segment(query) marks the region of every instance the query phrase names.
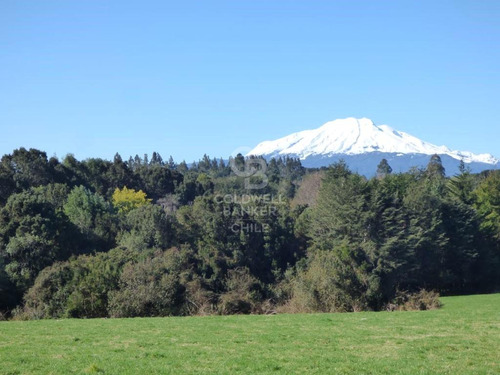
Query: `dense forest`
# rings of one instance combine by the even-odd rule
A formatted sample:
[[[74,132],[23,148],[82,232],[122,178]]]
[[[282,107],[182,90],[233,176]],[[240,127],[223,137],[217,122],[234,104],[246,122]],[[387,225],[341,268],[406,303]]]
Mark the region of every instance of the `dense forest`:
[[[385,309],[425,290],[447,295],[498,291],[500,284],[500,170],[471,174],[463,163],[451,179],[446,177],[439,156],[432,156],[426,169],[414,169],[407,173],[393,174],[387,161],[382,160],[373,178],[368,179],[353,172],[342,162],[320,169],[304,169],[298,159],[246,159],[240,154],[228,162],[207,157],[191,164],[164,161],[158,153],[132,157],[125,161],[117,154],[112,161],[95,158],[80,161],[70,154],[61,160],[35,149],[20,148],[1,158],[0,165],[0,317],[23,319],[74,317],[84,318],[247,313],[356,311]]]

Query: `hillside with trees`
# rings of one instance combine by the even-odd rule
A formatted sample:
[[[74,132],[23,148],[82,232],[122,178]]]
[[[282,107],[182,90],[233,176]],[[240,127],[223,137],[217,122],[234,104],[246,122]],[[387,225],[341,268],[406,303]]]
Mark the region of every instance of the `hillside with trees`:
[[[125,162],[118,153],[112,161],[94,158],[79,161],[71,154],[60,160],[38,150],[20,148],[0,159],[0,317],[17,319],[117,317],[288,312],[319,312],[379,310],[402,305],[416,295],[432,291],[445,295],[498,292],[500,280],[500,171],[471,174],[463,163],[452,178],[447,178],[439,155],[432,156],[426,169],[414,169],[407,173],[394,174],[387,160],[382,160],[371,180],[353,172],[342,161],[321,169],[305,169],[298,159],[246,159],[240,155],[227,161],[205,157],[189,165],[185,162],[164,161],[160,153],[131,157]],[[258,189],[248,190],[248,181],[259,184],[258,178],[266,180]],[[250,165],[252,174],[241,177]]]

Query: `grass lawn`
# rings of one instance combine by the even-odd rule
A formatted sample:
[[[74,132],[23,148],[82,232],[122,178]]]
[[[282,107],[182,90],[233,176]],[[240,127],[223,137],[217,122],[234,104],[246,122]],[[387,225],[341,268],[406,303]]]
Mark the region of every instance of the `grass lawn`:
[[[416,312],[372,312],[362,313],[260,316],[229,316],[75,320],[54,320],[19,322],[0,322],[0,374],[89,374],[246,374],[250,373],[287,374],[500,374],[500,294],[441,298],[444,305],[441,310]]]

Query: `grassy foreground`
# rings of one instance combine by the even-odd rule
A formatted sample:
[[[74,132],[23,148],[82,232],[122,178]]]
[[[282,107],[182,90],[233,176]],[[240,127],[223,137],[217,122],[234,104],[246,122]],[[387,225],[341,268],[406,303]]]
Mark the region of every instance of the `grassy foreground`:
[[[443,308],[435,311],[259,316],[248,316],[70,320],[57,320],[18,322],[0,322],[0,374],[9,374],[187,374],[283,373],[288,374],[500,374],[500,294],[442,298]]]

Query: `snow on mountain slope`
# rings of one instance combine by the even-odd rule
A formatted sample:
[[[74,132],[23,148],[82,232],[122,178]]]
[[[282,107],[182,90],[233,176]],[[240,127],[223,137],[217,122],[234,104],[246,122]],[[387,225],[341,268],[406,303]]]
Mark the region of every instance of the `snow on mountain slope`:
[[[454,151],[444,146],[437,146],[419,139],[409,134],[395,130],[386,125],[375,125],[370,119],[364,118],[359,119],[349,118],[328,122],[316,129],[301,131],[273,141],[266,141],[259,144],[246,155],[259,155],[273,157],[284,155],[293,155],[303,160],[315,156],[329,156],[338,154],[353,155],[365,154],[370,152],[433,155],[431,154],[447,155],[455,159],[470,163],[474,162],[492,164],[496,164],[500,161],[489,154],[474,154],[470,152]]]

